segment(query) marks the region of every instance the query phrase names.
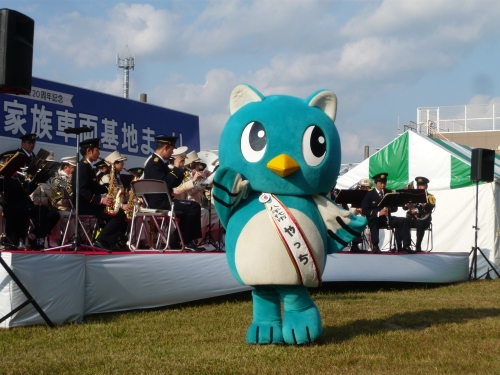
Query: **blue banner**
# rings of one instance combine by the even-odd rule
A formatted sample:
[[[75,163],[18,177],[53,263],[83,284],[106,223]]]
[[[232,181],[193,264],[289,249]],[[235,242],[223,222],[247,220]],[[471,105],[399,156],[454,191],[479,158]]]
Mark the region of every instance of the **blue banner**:
[[[0,102],[3,111],[0,124],[0,136],[19,139],[23,134],[37,133],[37,141],[76,147],[76,135],[63,133],[66,128],[90,127],[93,132],[82,134],[81,139],[100,138],[103,152],[118,151],[123,154],[145,157],[151,154],[155,147],[155,135],[174,135],[181,137],[176,146],[186,145],[191,150],[199,150],[200,145],[199,134],[199,118],[196,116],[133,100],[37,78],[33,78],[30,96],[23,96],[0,94]]]

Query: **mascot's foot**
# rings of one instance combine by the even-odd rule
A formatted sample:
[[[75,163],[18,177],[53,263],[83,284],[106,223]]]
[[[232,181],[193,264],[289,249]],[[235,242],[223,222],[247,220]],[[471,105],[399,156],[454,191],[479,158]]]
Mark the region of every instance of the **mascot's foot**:
[[[254,316],[253,321],[247,332],[246,341],[249,344],[276,344],[283,343],[283,339],[281,318],[280,295],[273,286],[256,286],[252,292],[253,302],[253,308]]]
[[[246,342],[249,344],[278,344],[284,342],[283,338],[281,322],[263,322],[265,321],[256,322],[254,321],[248,329],[246,337]]]
[[[284,341],[288,344],[306,344],[315,341],[321,337],[322,331],[322,323],[320,314],[317,307],[311,298],[306,288],[302,286],[280,286],[278,289],[284,304],[284,310],[283,325],[282,329]]]
[[[314,305],[303,311],[285,311],[283,326],[283,335],[284,339],[287,344],[306,344],[315,341],[321,337],[322,331],[322,323],[318,308]]]

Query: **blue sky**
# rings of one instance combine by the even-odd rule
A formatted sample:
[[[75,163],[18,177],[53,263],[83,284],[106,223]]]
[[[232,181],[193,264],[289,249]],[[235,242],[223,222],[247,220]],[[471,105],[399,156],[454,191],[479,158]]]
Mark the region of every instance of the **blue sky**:
[[[341,136],[343,162],[356,162],[362,159],[364,145],[370,146],[371,153],[397,137],[398,115],[401,125],[416,120],[416,107],[499,102],[500,2],[487,0],[343,1],[316,0],[196,1],[163,1],[134,2],[55,0],[3,0],[2,7],[18,10],[36,20],[33,76],[122,96],[122,71],[115,68],[116,53],[122,54],[126,44],[136,57],[136,69],[130,73],[130,97],[138,100],[140,92],[148,93],[148,102],[200,116],[201,149],[216,149],[221,131],[229,115],[228,102],[231,89],[239,83],[251,84],[265,95],[284,94],[305,97],[320,88],[330,89],[338,95],[337,127]]]

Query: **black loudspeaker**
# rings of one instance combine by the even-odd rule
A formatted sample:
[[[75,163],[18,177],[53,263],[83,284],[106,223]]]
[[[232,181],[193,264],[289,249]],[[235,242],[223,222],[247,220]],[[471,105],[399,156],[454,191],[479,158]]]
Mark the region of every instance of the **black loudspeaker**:
[[[34,20],[19,12],[8,9],[0,9],[0,92],[14,94],[29,94],[31,90],[33,55],[34,25]]]
[[[479,181],[490,182],[494,180],[495,150],[477,148],[472,150],[471,159],[471,166],[470,181]]]

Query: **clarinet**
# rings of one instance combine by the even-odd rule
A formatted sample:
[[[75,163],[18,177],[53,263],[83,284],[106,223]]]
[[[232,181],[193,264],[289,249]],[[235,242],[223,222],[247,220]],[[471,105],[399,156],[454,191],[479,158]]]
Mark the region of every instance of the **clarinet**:
[[[387,223],[387,228],[390,229],[391,229],[390,224],[390,207],[386,207],[387,211],[386,219]],[[382,191],[382,199],[384,198],[385,194],[383,190]]]

